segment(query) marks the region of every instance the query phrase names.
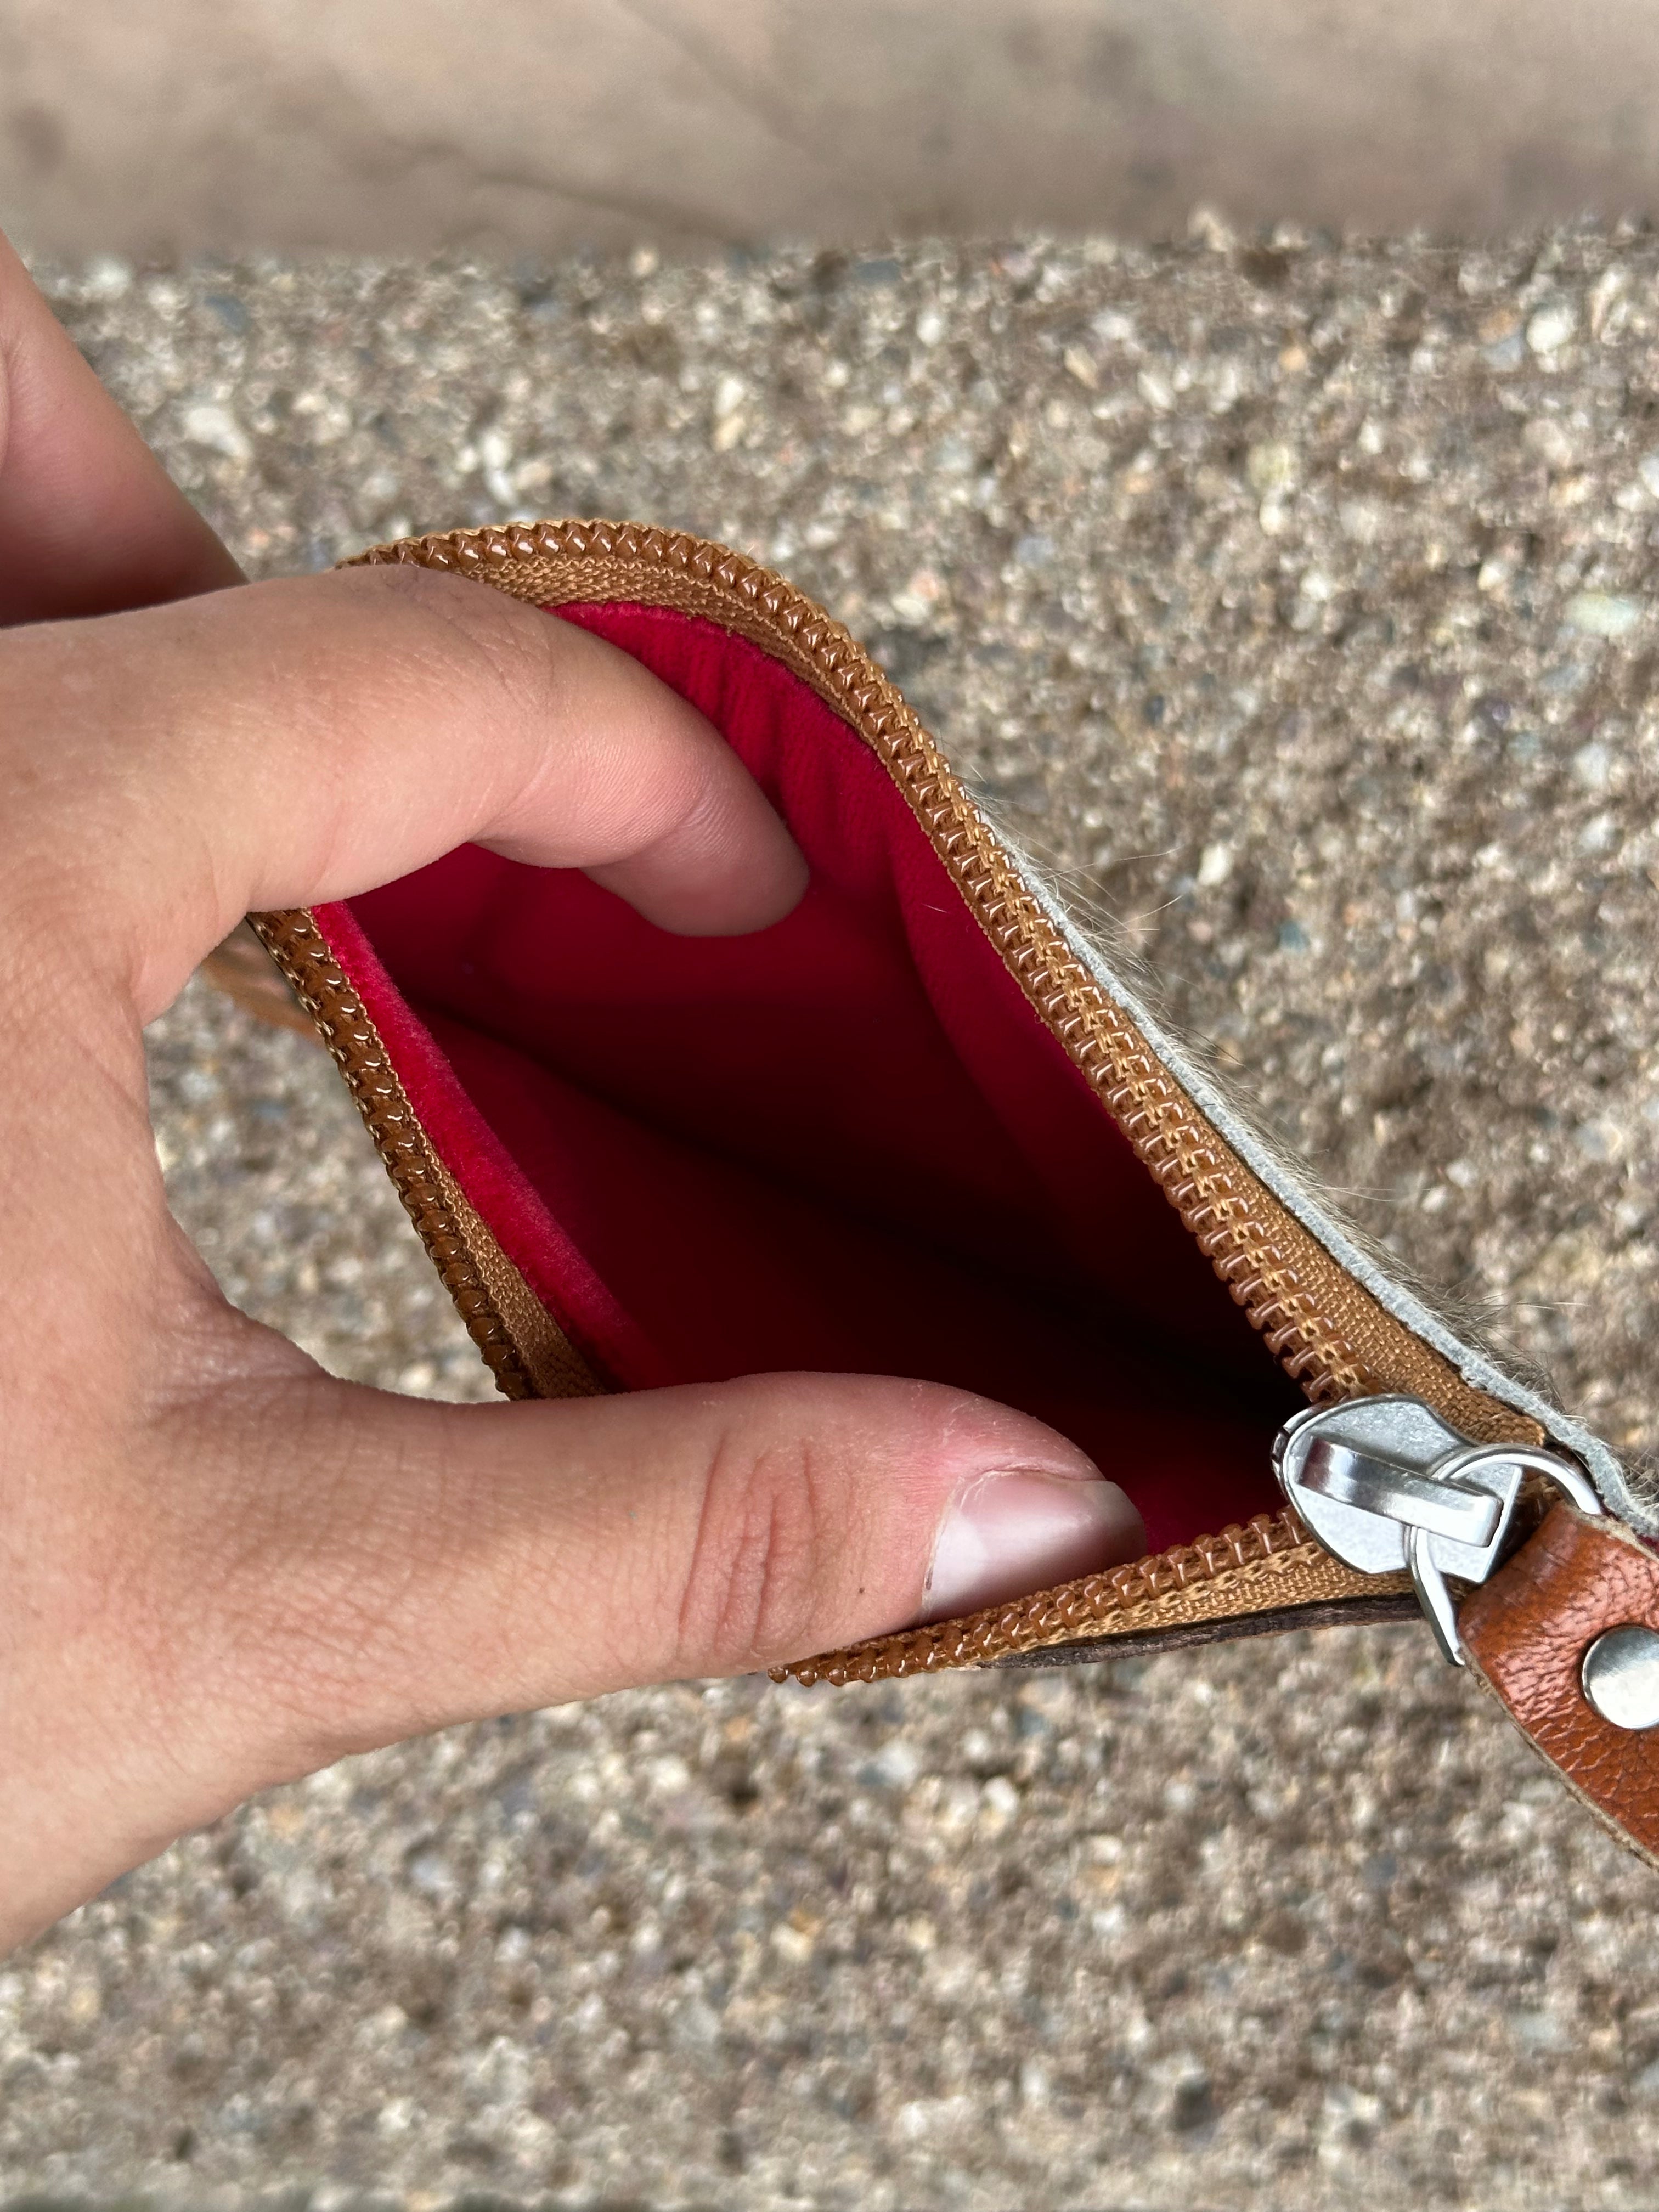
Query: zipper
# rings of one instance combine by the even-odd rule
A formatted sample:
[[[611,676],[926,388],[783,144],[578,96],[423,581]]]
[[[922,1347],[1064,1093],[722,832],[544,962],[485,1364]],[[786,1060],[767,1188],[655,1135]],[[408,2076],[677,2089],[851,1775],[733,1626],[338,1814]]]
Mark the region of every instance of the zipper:
[[[1475,1586],[1487,1581],[1510,1549],[1528,1480],[1561,1491],[1583,1515],[1601,1518],[1604,1508],[1589,1477],[1573,1459],[1555,1449],[1475,1442],[1460,1433],[1422,1401],[1401,1395],[1357,1399],[1334,1408],[1308,1407],[1284,1425],[1272,1448],[1274,1472],[1297,1519],[1333,1557],[1366,1576],[1407,1573],[1443,1658],[1466,1666],[1449,1577]]]
[[[1419,1398],[1389,1393],[1301,1409],[1278,1431],[1271,1460],[1288,1509],[1171,1551],[952,1622],[932,1624],[774,1671],[775,1680],[870,1681],[1006,1659],[1046,1649],[1086,1646],[1094,1656],[1109,1639],[1147,1637],[1265,1612],[1308,1618],[1310,1607],[1374,1597],[1415,1597],[1446,1660],[1465,1665],[1450,1583],[1485,1583],[1538,1519],[1537,1508],[1552,1486],[1589,1517],[1604,1512],[1589,1478],[1571,1456],[1551,1448],[1479,1442],[1460,1432]]]
[[[1309,1489],[1299,1470],[1324,1468],[1320,1421],[1330,1415],[1332,1444],[1364,1459],[1364,1435],[1342,1425],[1356,1406],[1416,1402],[1434,1422],[1444,1450],[1400,1462],[1407,1474],[1449,1492],[1487,1482],[1441,1464],[1455,1450],[1503,1447],[1491,1463],[1548,1479],[1558,1465],[1540,1421],[1467,1379],[1452,1359],[1403,1322],[1327,1249],[1208,1119],[1126,1011],[1088,971],[902,696],[843,627],[785,580],[738,553],[679,532],[606,521],[555,521],[429,535],[370,549],[346,565],[411,565],[473,577],[533,605],[627,601],[678,609],[747,638],[800,677],[882,759],[981,927],[1047,1026],[1088,1081],[1270,1350],[1311,1402],[1283,1433],[1274,1455],[1298,1483],[1287,1510],[989,1613],[885,1638],[787,1670],[803,1680],[870,1680],[983,1662],[1074,1641],[1244,1620],[1254,1615],[1411,1595],[1413,1560],[1454,1541],[1385,1511],[1370,1516],[1403,1529],[1400,1565],[1357,1565],[1319,1534],[1342,1501]],[[444,1281],[507,1395],[582,1395],[605,1387],[564,1338],[447,1174],[402,1091],[380,1037],[313,915],[298,912],[256,917],[255,927],[322,1030]],[[1398,1482],[1376,1498],[1415,1496]]]
[[[251,926],[286,979],[345,1081],[391,1179],[451,1299],[502,1395],[511,1400],[601,1395],[605,1387],[566,1336],[460,1190],[415,1114],[376,1025],[312,913],[290,910],[249,916]]]
[[[1088,1079],[1270,1351],[1315,1403],[1404,1386],[1449,1413],[1473,1437],[1541,1443],[1539,1424],[1464,1380],[1449,1360],[1405,1326],[1336,1261],[1212,1127],[1126,1014],[1083,967],[907,702],[845,629],[780,577],[734,551],[680,532],[605,521],[562,521],[434,534],[370,549],[345,565],[413,565],[476,577],[525,600],[544,605],[632,599],[702,616],[757,643],[801,676],[884,760],[970,908],[1032,1002]]]

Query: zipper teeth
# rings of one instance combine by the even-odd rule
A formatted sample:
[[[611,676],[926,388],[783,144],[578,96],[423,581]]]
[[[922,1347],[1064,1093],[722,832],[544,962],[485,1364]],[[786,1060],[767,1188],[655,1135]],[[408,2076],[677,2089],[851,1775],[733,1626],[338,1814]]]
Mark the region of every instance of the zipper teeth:
[[[1471,1385],[1346,1272],[1209,1125],[1136,1028],[1078,960],[902,696],[843,627],[785,580],[738,553],[678,532],[603,521],[560,521],[434,534],[372,548],[343,565],[409,565],[477,578],[534,605],[633,599],[696,615],[750,639],[800,676],[885,763],[984,931],[1042,1019],[1086,1077],[1265,1343],[1314,1403],[1391,1389],[1416,1394],[1477,1440],[1542,1442],[1538,1425]],[[973,1664],[1045,1646],[1368,1596],[1400,1578],[1362,1575],[1335,1560],[1286,1511],[965,1619],[882,1638],[781,1670],[805,1682],[869,1680]],[[445,1192],[441,1173],[368,1017],[309,913],[257,916],[255,925],[318,1022],[438,1270],[507,1395],[537,1394],[526,1351]],[[604,1388],[586,1370],[565,1389]]]
[[[539,1395],[523,1347],[510,1328],[449,1199],[443,1176],[372,1019],[308,911],[290,910],[249,917],[252,927],[287,977],[344,1079],[398,1194],[473,1340],[506,1398],[524,1400]]]
[[[592,595],[677,606],[738,629],[786,661],[884,758],[977,918],[1039,1013],[1087,1078],[1237,1303],[1311,1402],[1326,1403],[1378,1390],[1409,1389],[1479,1440],[1541,1441],[1536,1425],[1465,1382],[1448,1360],[1410,1331],[1350,1276],[1214,1131],[1138,1030],[1073,955],[903,697],[843,627],[783,579],[738,553],[679,532],[592,520],[523,524],[430,535],[370,549],[348,565],[407,564],[479,578],[525,599],[551,605]]]
[[[1406,1575],[1361,1576],[1333,1558],[1307,1534],[1293,1511],[1261,1516],[1134,1563],[951,1621],[931,1624],[771,1671],[774,1680],[795,1680],[808,1688],[822,1681],[837,1686],[982,1664],[1014,1653],[1154,1630],[1167,1621],[1188,1625],[1201,1619],[1410,1589]]]

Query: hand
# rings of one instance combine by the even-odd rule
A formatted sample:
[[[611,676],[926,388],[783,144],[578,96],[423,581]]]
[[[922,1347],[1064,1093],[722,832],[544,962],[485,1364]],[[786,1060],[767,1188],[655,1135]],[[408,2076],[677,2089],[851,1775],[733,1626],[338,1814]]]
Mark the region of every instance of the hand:
[[[789,911],[805,885],[802,856],[737,759],[696,712],[606,644],[475,584],[386,568],[250,587],[102,392],[0,240],[0,1006],[9,1072],[0,1092],[0,1950],[40,1928],[122,1870],[258,1789],[425,1729],[639,1683],[757,1668],[1097,1568],[1139,1548],[1133,1509],[1065,1438],[958,1390],[888,1379],[784,1376],[592,1401],[443,1407],[341,1382],[226,1303],[167,1212],[148,1120],[141,1031],[243,912],[344,896],[413,869],[470,838],[538,865],[586,867],[665,928],[710,933],[757,929]]]

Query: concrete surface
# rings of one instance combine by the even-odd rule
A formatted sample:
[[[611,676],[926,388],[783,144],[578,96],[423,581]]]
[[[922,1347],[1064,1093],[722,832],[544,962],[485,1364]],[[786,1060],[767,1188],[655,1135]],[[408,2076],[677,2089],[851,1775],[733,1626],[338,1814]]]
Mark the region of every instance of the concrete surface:
[[[1291,216],[1310,224],[1472,234],[1598,210],[1608,216],[1659,207],[1659,16],[1645,0],[1468,0],[1455,9],[1418,0],[0,0],[0,221],[61,252],[272,248],[553,252],[576,244],[1001,231],[1024,225],[1178,235],[1196,203],[1215,203],[1244,223]]]
[[[46,275],[70,329],[255,570],[322,563],[382,532],[528,513],[603,511],[687,525],[771,557],[869,638],[979,778],[1097,901],[1138,927],[1176,1001],[1402,1255],[1475,1293],[1617,1444],[1654,1446],[1658,1026],[1659,243],[1592,230],[1467,252],[1228,242],[1170,252],[1044,246],[563,264],[512,279],[481,266],[222,264],[139,276],[113,260]],[[1414,1628],[1254,1643],[1060,1676],[967,1676],[867,1692],[690,1686],[453,1732],[283,1790],[135,1874],[0,1972],[0,2198],[346,2204],[947,2208],[1482,2206],[1638,2212],[1659,2197],[1659,1888],[1583,1814]],[[157,1132],[176,1204],[232,1294],[351,1374],[464,1395],[483,1383],[325,1061],[296,1036],[261,1032],[196,986],[154,1032]]]

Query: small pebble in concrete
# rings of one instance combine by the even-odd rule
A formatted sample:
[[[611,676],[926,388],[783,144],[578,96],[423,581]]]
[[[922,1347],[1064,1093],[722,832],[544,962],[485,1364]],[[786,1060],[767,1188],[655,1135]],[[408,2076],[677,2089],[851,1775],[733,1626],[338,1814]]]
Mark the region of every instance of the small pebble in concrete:
[[[1568,599],[1562,612],[1567,625],[1584,635],[1610,640],[1624,638],[1642,622],[1645,611],[1641,602],[1626,596],[1592,591],[1577,593]]]
[[[1532,352],[1541,356],[1551,356],[1570,343],[1577,331],[1577,313],[1569,302],[1557,302],[1539,308],[1528,319],[1526,325],[1526,341]]]

